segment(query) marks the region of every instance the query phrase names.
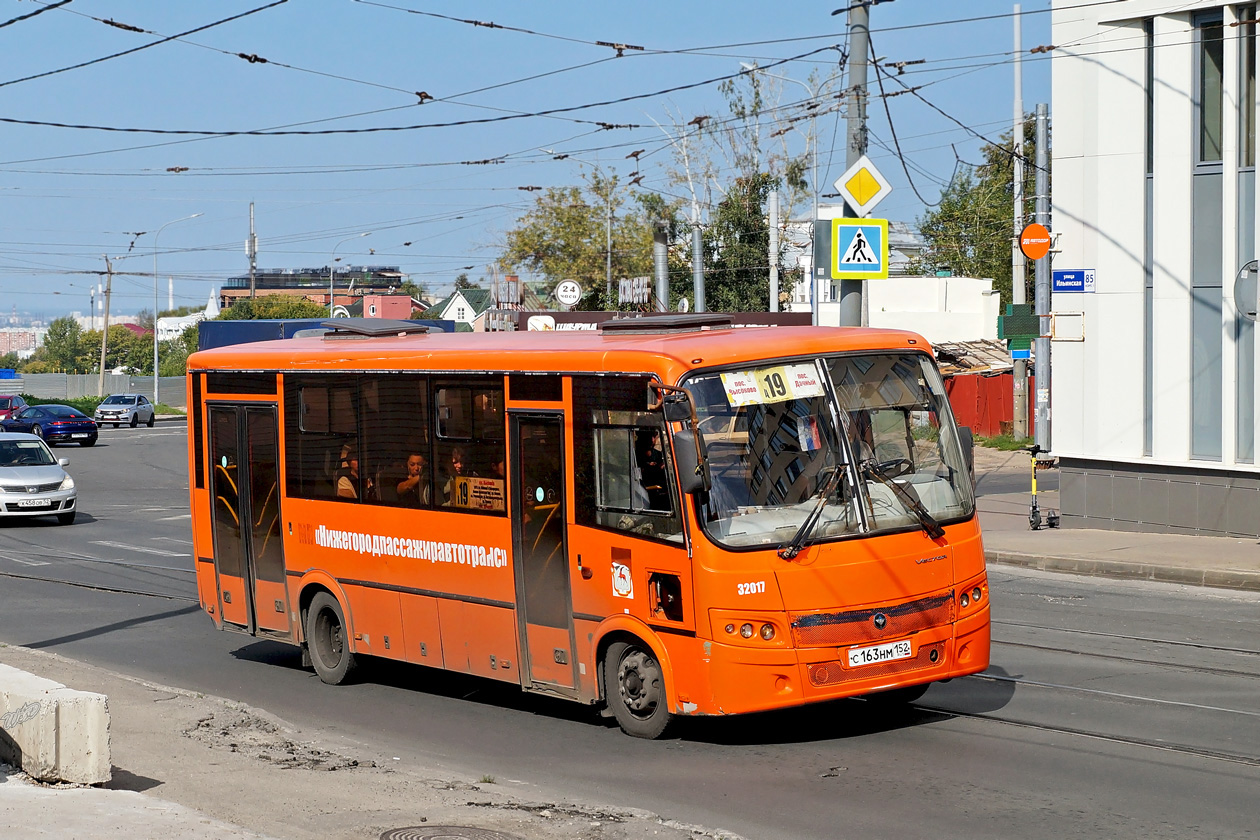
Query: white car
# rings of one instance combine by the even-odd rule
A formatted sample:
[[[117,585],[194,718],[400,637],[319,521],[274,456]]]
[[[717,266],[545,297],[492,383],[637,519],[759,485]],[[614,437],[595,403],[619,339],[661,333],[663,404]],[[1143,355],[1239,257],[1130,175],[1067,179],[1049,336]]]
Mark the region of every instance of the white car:
[[[0,517],[29,516],[55,516],[61,525],[73,524],[75,518],[77,497],[74,481],[63,469],[69,460],[56,458],[45,442],[35,435],[24,433],[0,433]]]
[[[125,423],[133,427],[143,422],[149,427],[153,427],[155,420],[155,411],[153,405],[144,395],[134,394],[115,394],[106,398],[97,408],[93,416],[98,424],[111,423],[116,428]]]

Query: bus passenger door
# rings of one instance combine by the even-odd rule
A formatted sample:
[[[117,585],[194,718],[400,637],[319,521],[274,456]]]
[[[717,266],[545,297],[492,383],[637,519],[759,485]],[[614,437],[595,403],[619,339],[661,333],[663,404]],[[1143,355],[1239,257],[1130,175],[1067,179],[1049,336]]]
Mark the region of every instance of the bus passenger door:
[[[545,687],[568,695],[576,690],[576,664],[565,519],[566,513],[563,415],[509,412],[514,495],[512,507],[517,609],[525,686]]]
[[[262,631],[283,636],[291,635],[279,512],[277,408],[270,405],[211,405],[209,409],[213,546],[218,583],[219,611],[224,621],[252,634]]]

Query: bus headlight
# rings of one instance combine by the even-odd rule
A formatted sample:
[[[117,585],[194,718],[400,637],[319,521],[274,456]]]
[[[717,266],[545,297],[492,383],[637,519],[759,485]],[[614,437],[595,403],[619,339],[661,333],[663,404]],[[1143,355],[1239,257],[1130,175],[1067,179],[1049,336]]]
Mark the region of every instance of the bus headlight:
[[[769,641],[773,639],[775,635],[775,628],[772,624],[766,623],[761,626],[760,631],[760,635],[763,640]]]
[[[981,599],[983,594],[981,588],[977,586],[972,591],[972,600],[975,602],[979,602]]]
[[[753,636],[754,630],[752,623],[743,623],[740,628],[740,635],[744,638],[750,638]]]

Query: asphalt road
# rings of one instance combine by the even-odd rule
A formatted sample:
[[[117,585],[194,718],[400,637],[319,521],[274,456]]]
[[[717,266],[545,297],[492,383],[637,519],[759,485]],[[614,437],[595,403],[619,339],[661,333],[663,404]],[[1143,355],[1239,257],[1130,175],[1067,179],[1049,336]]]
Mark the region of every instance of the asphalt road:
[[[635,741],[581,706],[524,695],[508,686],[416,667],[374,666],[357,686],[329,687],[301,668],[296,648],[214,630],[193,599],[182,426],[105,430],[97,448],[61,447],[80,488],[80,515],[75,526],[0,524],[0,641],[49,650],[137,676],[250,703],[301,725],[390,752],[406,763],[497,778],[543,795],[645,808],[674,819],[724,828],[751,838],[920,837],[1259,837],[1255,792],[1260,789],[1260,597],[1212,590],[1049,575],[1000,567],[991,570],[994,617],[994,665],[987,674],[933,687],[913,709],[884,714],[858,699],[775,714],[686,722],[668,742]]]

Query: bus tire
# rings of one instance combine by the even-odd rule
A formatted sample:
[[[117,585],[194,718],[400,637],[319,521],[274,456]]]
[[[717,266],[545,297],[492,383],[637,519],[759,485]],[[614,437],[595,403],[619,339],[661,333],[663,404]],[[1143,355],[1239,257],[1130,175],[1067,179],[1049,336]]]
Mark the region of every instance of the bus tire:
[[[356,658],[351,650],[343,612],[337,600],[329,593],[321,591],[314,596],[307,611],[306,620],[306,635],[311,661],[317,674],[323,682],[333,686],[348,682],[357,668]]]
[[[918,685],[908,686],[875,693],[864,696],[867,701],[881,708],[892,708],[907,705],[920,699],[932,683],[924,683]]]
[[[648,739],[660,739],[670,725],[673,716],[669,713],[663,673],[659,662],[649,647],[639,642],[614,642],[607,650],[604,661],[607,703],[623,732],[631,736]]]

